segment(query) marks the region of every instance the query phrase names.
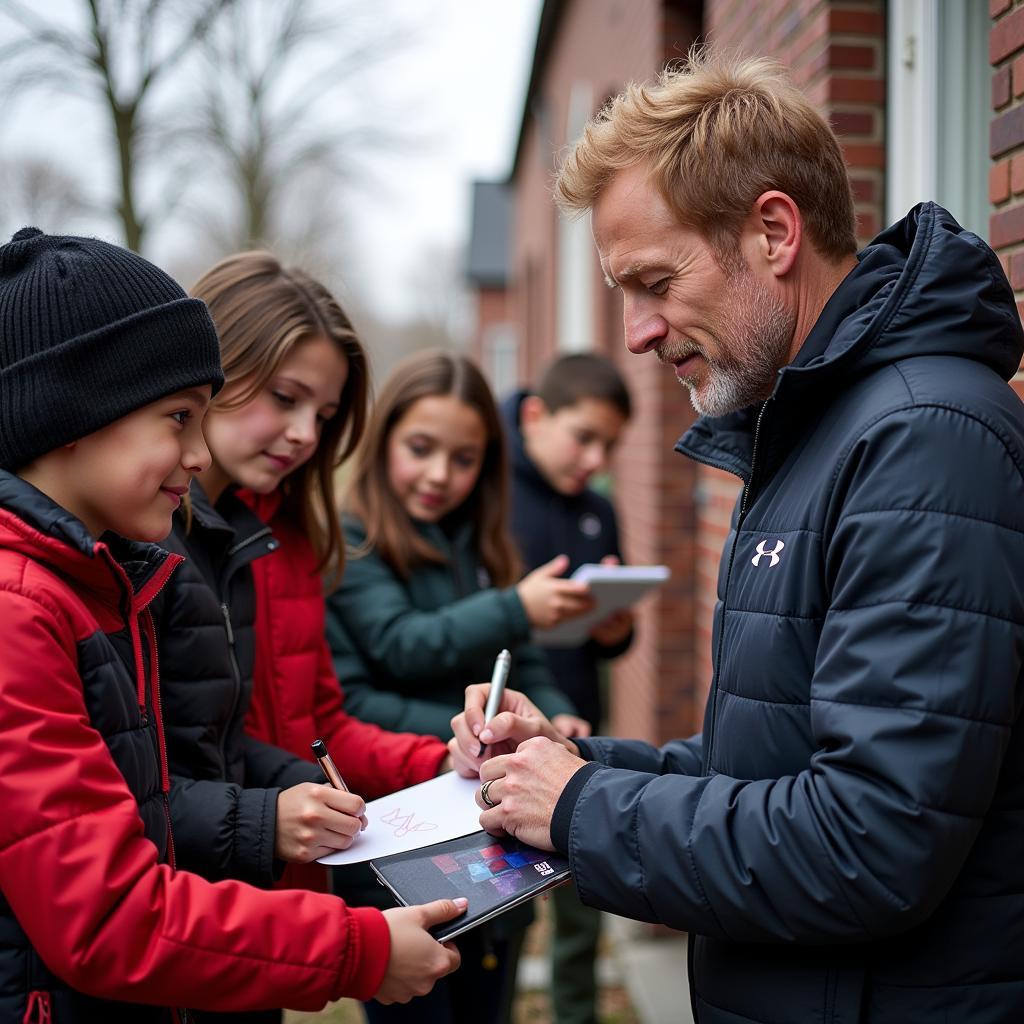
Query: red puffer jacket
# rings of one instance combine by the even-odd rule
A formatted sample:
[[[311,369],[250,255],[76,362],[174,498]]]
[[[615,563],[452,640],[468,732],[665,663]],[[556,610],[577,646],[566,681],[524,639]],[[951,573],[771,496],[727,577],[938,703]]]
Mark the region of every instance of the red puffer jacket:
[[[350,789],[369,800],[436,776],[448,748],[436,737],[390,732],[352,717],[344,711],[342,687],[335,674],[325,636],[325,609],[322,580],[317,570],[315,553],[306,537],[280,513],[280,492],[264,495],[239,494],[263,521],[269,523],[280,548],[252,563],[257,598],[256,649],[253,695],[245,726],[252,736],[312,761],[310,745],[315,738],[323,739]],[[324,890],[327,875],[319,865],[288,865],[280,884]]]
[[[169,784],[163,745],[153,629],[148,603],[180,561],[152,545],[126,545],[124,552],[93,541],[80,522],[23,481],[0,470],[0,861],[0,978],[5,1020],[52,1009],[54,1020],[167,1020],[159,1006],[227,1010],[285,1006],[314,1010],[343,995],[367,999],[381,985],[389,954],[388,924],[377,910],[348,908],[341,900],[306,892],[263,892],[233,880],[212,884],[159,860],[173,858],[165,800]],[[155,1004],[128,1008],[96,999]]]

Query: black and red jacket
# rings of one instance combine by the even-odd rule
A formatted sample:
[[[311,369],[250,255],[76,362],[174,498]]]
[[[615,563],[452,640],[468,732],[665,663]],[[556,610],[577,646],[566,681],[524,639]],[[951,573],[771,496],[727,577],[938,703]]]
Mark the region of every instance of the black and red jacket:
[[[21,479],[0,470],[0,808],[0,1020],[134,1022],[171,1021],[173,1005],[230,1011],[285,1006],[314,1010],[343,995],[367,999],[381,985],[389,948],[387,924],[376,909],[351,909],[333,897],[297,892],[263,893],[235,881],[215,885],[174,867],[167,803],[169,784],[162,730],[155,639],[148,605],[181,560],[159,548],[110,537],[96,543],[80,521]]]

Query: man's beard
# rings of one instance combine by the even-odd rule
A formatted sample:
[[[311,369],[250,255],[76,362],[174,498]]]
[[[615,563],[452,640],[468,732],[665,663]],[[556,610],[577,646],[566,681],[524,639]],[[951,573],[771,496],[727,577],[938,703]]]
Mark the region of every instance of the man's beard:
[[[710,323],[708,327],[719,341],[720,350],[713,360],[699,345],[687,340],[660,345],[655,351],[659,359],[667,363],[678,363],[689,355],[699,353],[705,363],[700,385],[696,377],[679,377],[680,382],[688,387],[692,404],[699,415],[720,416],[767,398],[773,387],[777,372],[787,361],[795,329],[795,316],[749,272],[745,270],[729,277],[727,286],[737,294],[738,308],[719,323]]]

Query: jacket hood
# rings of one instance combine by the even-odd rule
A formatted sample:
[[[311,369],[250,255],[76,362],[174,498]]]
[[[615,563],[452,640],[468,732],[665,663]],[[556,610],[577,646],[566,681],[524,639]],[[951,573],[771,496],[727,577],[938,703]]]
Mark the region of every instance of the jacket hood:
[[[1013,294],[995,254],[977,235],[962,228],[946,210],[932,202],[916,205],[904,218],[881,233],[857,257],[857,264],[832,295],[793,362],[780,370],[772,397],[791,406],[804,403],[815,406],[866,373],[912,356],[953,356],[982,362],[1007,381],[1015,374],[1024,352],[1024,337]],[[677,445],[677,450],[703,461],[712,461],[745,478],[755,406],[721,417],[699,419]]]
[[[531,393],[525,389],[519,389],[509,394],[500,404],[500,412],[505,428],[511,470],[516,477],[555,493],[539,471],[526,452],[520,424],[520,408],[523,401]]]

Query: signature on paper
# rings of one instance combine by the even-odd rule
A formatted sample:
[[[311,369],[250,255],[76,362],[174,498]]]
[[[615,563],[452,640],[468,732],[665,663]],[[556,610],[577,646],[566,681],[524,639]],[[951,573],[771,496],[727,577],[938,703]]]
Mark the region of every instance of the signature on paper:
[[[416,821],[413,813],[402,814],[401,808],[397,807],[379,819],[381,823],[392,828],[396,838],[401,838],[411,832],[431,831],[437,828],[437,824],[424,820]]]

